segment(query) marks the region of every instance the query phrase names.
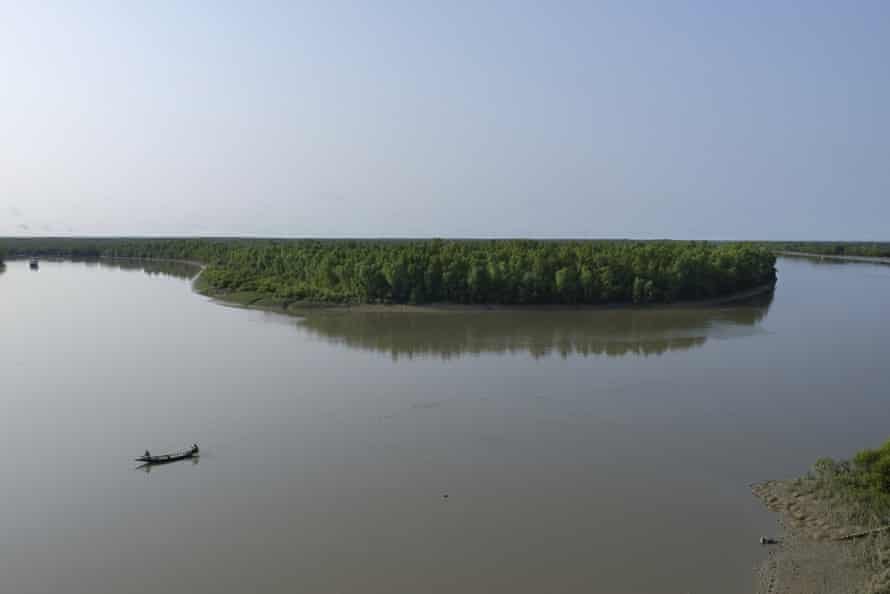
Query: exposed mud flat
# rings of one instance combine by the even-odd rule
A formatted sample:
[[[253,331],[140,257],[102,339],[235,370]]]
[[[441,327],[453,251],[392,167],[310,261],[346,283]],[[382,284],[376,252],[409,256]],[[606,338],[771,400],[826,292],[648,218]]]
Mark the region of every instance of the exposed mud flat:
[[[771,545],[768,558],[758,570],[756,594],[841,594],[854,593],[877,594],[890,592],[890,540],[886,533],[847,540],[840,540],[871,528],[846,522],[845,504],[840,497],[819,490],[816,481],[811,479],[800,479],[791,481],[769,481],[753,485],[751,490],[770,510],[779,514],[778,522],[781,532],[777,544]]]

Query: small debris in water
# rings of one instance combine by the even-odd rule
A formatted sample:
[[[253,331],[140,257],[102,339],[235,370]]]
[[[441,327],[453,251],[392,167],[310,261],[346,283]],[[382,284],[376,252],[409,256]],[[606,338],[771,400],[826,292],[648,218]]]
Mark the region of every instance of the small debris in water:
[[[444,495],[443,493],[443,498],[446,499],[450,496],[446,493]]]
[[[779,542],[777,539],[761,536],[759,541],[761,545],[763,545],[778,544]]]

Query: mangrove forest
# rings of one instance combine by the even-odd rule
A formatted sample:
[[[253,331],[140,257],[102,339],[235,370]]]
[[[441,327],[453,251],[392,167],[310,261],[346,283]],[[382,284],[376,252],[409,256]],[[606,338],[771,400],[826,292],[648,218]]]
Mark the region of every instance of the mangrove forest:
[[[1,240],[10,254],[21,256],[51,256],[71,258],[121,257],[159,258],[200,262],[206,266],[199,287],[207,293],[247,296],[252,300],[265,299],[285,304],[295,302],[352,303],[557,304],[664,303],[716,298],[776,282],[775,257],[770,250],[750,244],[658,241],[413,240],[133,239],[9,239]]]

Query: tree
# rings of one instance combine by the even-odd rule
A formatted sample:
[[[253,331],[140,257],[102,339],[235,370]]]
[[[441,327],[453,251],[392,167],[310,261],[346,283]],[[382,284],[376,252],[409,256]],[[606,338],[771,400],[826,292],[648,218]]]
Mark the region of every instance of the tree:
[[[467,280],[467,287],[469,291],[469,300],[476,303],[484,302],[488,292],[489,286],[489,278],[487,268],[479,264],[473,264],[470,269]]]
[[[577,274],[573,268],[565,267],[560,269],[556,272],[555,279],[555,287],[563,302],[568,303],[575,303],[577,296]]]
[[[579,279],[582,301],[586,303],[594,303],[599,301],[599,293],[596,280],[596,277],[592,270],[586,266],[582,266]]]

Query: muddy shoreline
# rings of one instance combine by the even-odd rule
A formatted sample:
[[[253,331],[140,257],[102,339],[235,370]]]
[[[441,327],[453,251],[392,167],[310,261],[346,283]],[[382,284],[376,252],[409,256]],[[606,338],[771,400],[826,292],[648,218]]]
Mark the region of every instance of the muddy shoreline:
[[[870,527],[851,523],[843,496],[824,490],[814,478],[806,477],[801,479],[758,483],[751,486],[752,493],[771,511],[777,514],[778,535],[764,535],[776,540],[776,544],[768,544],[768,556],[759,569],[756,578],[756,594],[877,594],[890,591],[890,533],[869,534],[860,538],[855,536]]]
[[[624,303],[587,305],[561,305],[557,304],[529,305],[470,304],[436,303],[420,305],[400,304],[343,304],[303,301],[283,301],[253,293],[225,292],[214,291],[201,283],[200,275],[193,280],[194,291],[223,305],[294,315],[302,315],[313,312],[398,313],[419,313],[432,314],[455,313],[512,312],[604,311],[625,310],[655,311],[662,310],[707,308],[739,304],[769,294],[775,290],[775,282],[715,299],[683,301],[667,304],[662,303],[645,305]]]

